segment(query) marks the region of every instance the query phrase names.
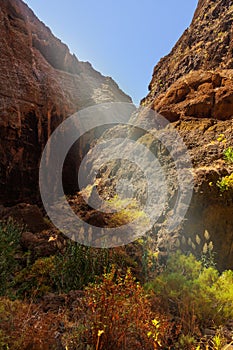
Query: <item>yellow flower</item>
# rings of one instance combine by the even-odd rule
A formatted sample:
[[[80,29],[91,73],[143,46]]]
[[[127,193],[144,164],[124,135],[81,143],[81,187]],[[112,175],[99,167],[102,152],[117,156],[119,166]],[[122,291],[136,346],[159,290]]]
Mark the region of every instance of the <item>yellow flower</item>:
[[[100,337],[104,332],[104,330],[98,330],[98,337]]]
[[[153,255],[154,258],[157,259],[159,258],[159,252],[154,252]]]
[[[217,139],[217,141],[221,142],[225,139],[225,135],[224,134],[220,134]]]
[[[157,328],[159,328],[159,320],[158,322],[155,318],[153,321],[152,319],[152,324]]]
[[[140,238],[136,241],[140,244],[143,245],[144,242],[143,239]]]

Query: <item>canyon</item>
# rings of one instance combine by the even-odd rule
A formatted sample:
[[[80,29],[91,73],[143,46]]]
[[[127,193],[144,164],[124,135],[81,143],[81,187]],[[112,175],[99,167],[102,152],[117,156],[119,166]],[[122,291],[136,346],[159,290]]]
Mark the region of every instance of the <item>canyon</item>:
[[[190,26],[181,37],[170,53],[155,66],[148,94],[141,102],[141,107],[158,112],[168,120],[171,126],[182,137],[191,160],[194,179],[194,188],[191,202],[182,225],[171,231],[167,231],[164,223],[173,210],[174,199],[179,187],[167,153],[162,151],[169,186],[167,214],[161,217],[150,232],[156,243],[159,254],[164,255],[172,249],[179,247],[183,250],[201,254],[204,247],[213,244],[219,269],[233,268],[233,193],[231,188],[227,191],[221,192],[216,184],[223,177],[232,174],[232,165],[224,160],[223,152],[233,144],[233,12],[233,2],[229,0],[199,0],[197,8]],[[0,203],[5,206],[20,203],[40,203],[38,187],[38,173],[40,158],[45,145],[53,130],[70,115],[87,107],[106,102],[122,102],[131,103],[130,97],[123,93],[111,78],[104,77],[93,69],[89,63],[79,61],[59,39],[55,38],[49,29],[39,21],[30,9],[20,0],[3,0],[1,4],[0,73]],[[75,162],[72,153],[64,171],[67,191],[73,194],[79,190],[72,182],[84,155],[88,153],[93,164],[96,157],[94,150],[95,144],[114,135],[130,138],[136,143],[140,143],[157,150],[157,140],[121,126],[117,126],[105,132],[103,128],[88,134],[75,145]],[[124,176],[129,177],[136,183],[139,200],[144,198],[145,188],[142,174],[135,175],[135,166],[128,164],[127,171],[123,169],[123,162],[113,162],[101,170],[101,179],[98,186],[104,197],[114,197],[116,185]],[[80,193],[70,202],[92,223],[101,222],[108,223],[108,219],[84,205]],[[152,132],[156,130],[156,124],[151,114],[139,113],[131,117],[131,121],[138,126]]]

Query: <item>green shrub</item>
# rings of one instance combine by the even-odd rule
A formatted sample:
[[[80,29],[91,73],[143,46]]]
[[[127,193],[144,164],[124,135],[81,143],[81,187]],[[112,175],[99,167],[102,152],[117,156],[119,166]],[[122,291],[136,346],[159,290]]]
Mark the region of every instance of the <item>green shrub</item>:
[[[148,225],[149,221],[149,219],[145,213],[140,209],[140,205],[136,199],[132,200],[119,198],[117,195],[112,198],[108,200],[108,204],[111,208],[111,210],[115,210],[114,211],[109,222],[109,226],[115,227],[130,223],[132,223],[135,221],[137,225]]]
[[[83,289],[87,284],[96,280],[97,276],[101,276],[105,271],[111,271],[112,264],[116,263],[119,269],[125,269],[130,259],[126,259],[117,249],[113,250],[105,249],[97,249],[84,246],[72,241],[68,241],[66,249],[63,253],[59,253],[53,256],[38,259],[31,265],[26,266],[25,268],[18,272],[14,279],[14,287],[17,291],[17,295],[20,297],[29,296],[39,297],[49,292],[56,292],[65,293],[74,290]]]
[[[54,261],[55,265],[55,270],[53,274],[54,282],[57,290],[61,291],[66,292],[73,289],[82,289],[89,283],[95,281],[96,277],[102,275],[104,271],[104,268],[109,269],[111,265],[111,258],[107,249],[96,249],[89,247],[84,246],[71,241],[69,241],[67,248],[64,254],[61,253],[56,256]]]
[[[2,296],[8,293],[11,285],[14,278],[14,275],[19,268],[19,264],[16,259],[16,255],[19,244],[20,238],[22,231],[22,227],[17,226],[15,222],[11,218],[6,222],[0,222],[0,295]]]
[[[229,163],[233,163],[233,147],[228,147],[225,151],[224,149],[223,155],[224,153],[224,160]]]
[[[146,285],[147,289],[152,290],[162,301],[163,308],[167,311],[175,315],[180,320],[184,334],[197,334],[202,327],[215,326],[217,327],[233,317],[233,271],[226,271],[220,275],[214,267],[204,268],[201,263],[195,259],[193,255],[185,256],[178,252],[169,257],[166,270],[158,276],[151,282]]]
[[[46,293],[53,291],[55,287],[54,285],[53,276],[56,271],[55,262],[54,264],[55,256],[40,258],[35,261],[33,265],[30,265],[23,269],[15,275],[14,282],[14,287],[17,292],[17,297],[28,297],[32,298],[35,297],[39,297]]]

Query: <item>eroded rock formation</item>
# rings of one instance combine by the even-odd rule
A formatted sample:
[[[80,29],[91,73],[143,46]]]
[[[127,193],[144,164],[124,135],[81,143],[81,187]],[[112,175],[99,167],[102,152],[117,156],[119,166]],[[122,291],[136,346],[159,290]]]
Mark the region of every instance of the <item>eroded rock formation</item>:
[[[181,77],[183,77],[191,71],[204,70],[228,69],[233,69],[233,57],[232,53],[233,47],[233,2],[230,0],[218,0],[214,1],[208,0],[199,0],[191,25],[185,31],[172,50],[168,55],[161,59],[159,63],[155,66],[152,79],[149,86],[150,91],[146,99],[145,103],[153,102],[156,96],[164,91]]]
[[[131,99],[122,92],[111,78],[103,76],[92,68],[89,62],[80,62],[59,39],[53,36],[49,28],[47,28],[21,0],[2,0],[0,6],[0,116],[0,202],[7,204],[24,200],[31,201],[38,197],[38,170],[41,153],[47,140],[51,133],[64,119],[80,109],[97,103],[115,101],[131,102]],[[90,135],[85,140],[86,150],[94,135]],[[80,140],[79,153],[84,146]]]
[[[190,153],[194,168],[195,185],[193,198],[181,233],[185,238],[186,250],[193,246],[193,251],[198,250],[197,235],[205,241],[204,234],[208,232],[213,243],[217,256],[218,263],[221,268],[233,268],[233,191],[229,190],[221,194],[215,183],[222,177],[232,173],[232,166],[223,160],[223,150],[233,145],[233,86],[232,82],[233,74],[233,6],[232,0],[220,0],[216,1],[204,0],[199,0],[198,5],[191,24],[179,40],[169,55],[161,59],[154,69],[153,77],[149,87],[150,91],[147,97],[142,101],[143,105],[151,107],[159,112],[172,122],[183,138]],[[161,246],[163,246],[163,236],[161,236]]]

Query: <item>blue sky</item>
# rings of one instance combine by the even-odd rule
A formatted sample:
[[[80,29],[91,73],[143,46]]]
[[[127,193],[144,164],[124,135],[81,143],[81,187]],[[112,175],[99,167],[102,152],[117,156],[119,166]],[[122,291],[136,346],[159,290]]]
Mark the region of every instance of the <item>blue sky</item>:
[[[64,1],[50,0],[24,0],[44,23],[49,26],[55,35],[68,45],[72,53],[75,53],[79,60],[90,62],[96,70],[100,71],[104,75],[111,76],[125,92],[131,96],[136,104],[148,94],[148,86],[152,76],[153,68],[160,58],[169,53],[172,48],[185,29],[189,26],[196,7],[198,0],[146,0],[142,1],[134,0],[68,0]]]

